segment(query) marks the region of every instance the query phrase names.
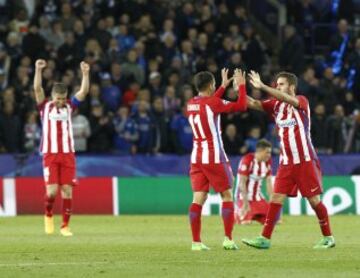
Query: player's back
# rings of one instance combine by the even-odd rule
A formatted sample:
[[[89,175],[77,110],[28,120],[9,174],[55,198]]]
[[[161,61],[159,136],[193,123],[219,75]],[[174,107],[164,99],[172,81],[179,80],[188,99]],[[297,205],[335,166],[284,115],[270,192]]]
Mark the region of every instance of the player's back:
[[[220,114],[217,110],[218,103],[224,101],[219,98],[212,96],[196,96],[188,101],[187,110],[188,119],[193,133],[193,149],[191,157],[191,162],[194,163],[210,164],[215,163],[215,164],[228,161],[227,157],[225,153],[221,136],[220,119]]]

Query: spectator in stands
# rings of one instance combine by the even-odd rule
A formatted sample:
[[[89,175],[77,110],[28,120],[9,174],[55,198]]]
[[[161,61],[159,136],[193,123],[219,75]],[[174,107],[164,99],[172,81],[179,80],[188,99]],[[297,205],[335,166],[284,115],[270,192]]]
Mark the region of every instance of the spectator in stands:
[[[124,24],[120,24],[119,27],[119,32],[117,36],[116,37],[120,51],[127,51],[133,48],[135,44],[135,37],[131,34],[129,34],[128,27],[128,26]]]
[[[328,110],[332,111],[337,101],[337,96],[341,94],[341,89],[336,84],[336,80],[333,71],[331,67],[328,67],[324,69],[323,73],[323,77],[319,84],[320,90],[320,92],[318,100],[319,100],[324,103]]]
[[[99,43],[101,47],[104,51],[109,48],[109,43],[112,37],[110,33],[106,30],[106,26],[105,21],[103,18],[101,18],[97,21],[96,28],[91,32],[91,36],[96,39]]]
[[[22,149],[22,134],[21,121],[19,116],[15,114],[15,102],[4,102],[3,107],[3,111],[0,115],[0,134],[2,134],[3,144],[5,151],[11,153],[19,153]]]
[[[37,150],[40,143],[41,135],[41,128],[37,120],[38,114],[36,110],[32,110],[27,114],[26,121],[24,128],[24,145],[25,151],[31,153],[36,151]]]
[[[245,140],[246,152],[254,152],[256,149],[256,145],[261,136],[261,128],[257,126],[254,126],[250,128],[247,138]]]
[[[240,137],[239,133],[237,133],[237,130],[235,125],[234,124],[230,124],[226,126],[225,133],[223,137],[223,141],[225,150],[226,153],[230,155],[237,155],[244,154],[248,148],[243,145],[244,143],[243,138]]]
[[[337,32],[331,37],[330,42],[330,52],[328,57],[329,61],[328,63],[332,68],[335,75],[340,74],[343,68],[344,64],[343,64],[348,57],[351,52],[352,48],[352,37],[350,33],[348,23],[346,19],[340,19],[337,26]]]
[[[52,32],[45,38],[46,40],[51,46],[55,51],[65,42],[65,35],[60,21],[56,21],[52,22]]]
[[[281,49],[279,57],[279,63],[283,70],[290,71],[288,72],[293,72],[298,76],[304,69],[304,56],[305,52],[303,38],[297,34],[295,27],[290,25],[286,25],[284,29],[284,42]]]
[[[78,152],[85,152],[88,150],[87,145],[87,141],[90,136],[91,133],[90,124],[86,116],[80,114],[78,109],[73,110],[72,119],[72,125],[73,129],[74,143],[75,151]]]
[[[312,126],[311,127],[311,135],[312,141],[317,151],[317,153],[330,153],[331,151],[328,147],[328,140],[326,131],[327,125],[326,109],[324,104],[322,103],[318,103],[315,107],[311,119]]]
[[[88,148],[90,152],[107,152],[111,151],[112,147],[113,130],[113,126],[109,116],[104,113],[103,105],[99,104],[94,104],[91,108],[91,114],[89,119],[91,132],[91,136],[89,137],[88,144],[89,148]]]
[[[2,77],[0,79],[0,90],[3,89],[5,89],[9,82],[9,77],[12,60],[5,46],[1,41],[0,44],[0,75],[2,75]]]
[[[60,22],[63,30],[66,31],[70,31],[72,30],[74,25],[77,18],[76,17],[73,13],[73,10],[71,4],[66,2],[62,4],[61,9],[61,13]]]
[[[61,45],[58,50],[58,62],[59,70],[64,71],[69,68],[75,68],[76,65],[78,65],[84,55],[82,48],[79,48],[77,44],[76,46],[75,40],[74,33],[69,31],[65,33],[65,40],[64,44]]]
[[[126,106],[120,106],[114,118],[113,119],[113,123],[115,132],[114,137],[114,142],[115,150],[122,154],[126,154],[135,153],[136,149],[136,145],[135,145],[139,138],[139,134],[138,127],[134,119],[129,116],[129,108]]]
[[[148,154],[152,153],[154,145],[154,121],[152,117],[149,112],[150,107],[149,102],[142,100],[138,102],[137,112],[134,116],[134,119],[138,127],[139,135],[139,139],[136,145],[136,153]]]
[[[165,92],[164,93],[164,88],[162,85],[162,78],[160,73],[156,71],[155,72],[151,72],[149,76],[149,87],[151,94],[152,98],[157,97],[163,97]]]
[[[254,28],[250,24],[246,24],[244,27],[245,42],[242,45],[242,51],[245,62],[248,68],[259,72],[263,69],[261,68],[266,65],[266,61],[265,52],[266,48],[264,44],[260,39],[258,35],[256,34]]]
[[[186,106],[185,104],[182,108],[181,112],[176,114],[172,119],[170,126],[172,133],[173,142],[174,150],[175,153],[180,154],[190,153],[192,149],[193,143],[193,136],[191,127],[186,116]]]
[[[143,85],[145,80],[145,73],[143,69],[137,62],[138,57],[136,52],[135,49],[130,49],[127,55],[127,61],[121,65],[123,73],[123,75],[127,78],[134,78],[139,84]]]
[[[111,76],[109,73],[106,72],[101,75],[101,98],[106,108],[107,109],[113,112],[115,112],[118,108],[120,104],[122,93],[120,90],[120,88],[112,83]]]
[[[170,116],[180,110],[180,108],[181,100],[177,97],[176,96],[175,87],[168,85],[165,90],[165,94],[163,100],[165,113]]]
[[[161,153],[165,153],[169,151],[169,145],[170,139],[168,135],[169,133],[169,118],[167,114],[165,113],[163,101],[161,97],[155,97],[152,104],[152,115],[154,123],[154,141],[153,152],[154,154]]]
[[[359,110],[360,109],[359,104],[355,101],[354,96],[354,95],[351,91],[347,91],[345,94],[344,99],[342,102],[342,106],[344,107],[345,115],[348,116],[354,113],[355,110]]]
[[[348,132],[349,127],[346,119],[343,107],[340,105],[336,105],[334,109],[334,113],[327,119],[326,127],[327,141],[327,145],[331,153],[339,153],[343,152]]]

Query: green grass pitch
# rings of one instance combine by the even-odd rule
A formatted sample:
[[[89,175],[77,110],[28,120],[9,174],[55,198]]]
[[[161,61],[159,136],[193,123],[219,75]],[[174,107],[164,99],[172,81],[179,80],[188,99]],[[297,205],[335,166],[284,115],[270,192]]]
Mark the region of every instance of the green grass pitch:
[[[331,220],[337,244],[335,248],[328,250],[313,250],[312,247],[320,238],[319,228],[315,217],[298,216],[284,217],[284,223],[278,226],[274,234],[271,250],[254,250],[240,243],[241,237],[250,237],[258,235],[261,229],[260,225],[236,226],[234,236],[240,247],[239,251],[222,251],[223,230],[220,216],[203,217],[202,239],[212,250],[208,252],[190,252],[191,239],[187,216],[80,216],[74,215],[71,226],[75,236],[71,238],[64,238],[57,234],[50,236],[43,235],[43,218],[39,216],[20,216],[13,218],[0,218],[0,277],[84,277],[88,278],[93,277],[285,277],[289,278],[302,277],[360,277],[360,225],[359,216],[333,216]],[[56,216],[56,224],[60,223],[60,217]]]

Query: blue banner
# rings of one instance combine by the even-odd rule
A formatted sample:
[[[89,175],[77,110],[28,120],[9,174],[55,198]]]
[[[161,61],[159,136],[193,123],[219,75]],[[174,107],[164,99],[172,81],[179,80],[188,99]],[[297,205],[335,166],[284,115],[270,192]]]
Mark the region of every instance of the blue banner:
[[[157,155],[153,156],[147,155],[125,156],[113,155],[77,155],[77,173],[78,177],[94,176],[119,176],[128,177],[171,176],[179,176],[188,175],[190,158],[189,155],[182,156],[172,155]],[[42,156],[34,155],[27,156],[23,155],[7,155],[0,155],[0,176],[5,177],[24,176],[31,177],[42,176]],[[354,154],[352,155],[338,155],[320,156],[322,170],[324,175],[351,175],[360,174],[360,154]],[[240,157],[230,157],[232,168],[235,174]],[[278,166],[278,157],[273,157],[273,172],[275,174]]]

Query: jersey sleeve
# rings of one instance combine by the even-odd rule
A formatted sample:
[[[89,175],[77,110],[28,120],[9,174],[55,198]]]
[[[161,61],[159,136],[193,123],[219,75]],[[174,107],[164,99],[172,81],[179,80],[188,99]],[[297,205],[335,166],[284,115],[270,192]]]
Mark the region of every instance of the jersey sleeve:
[[[246,94],[246,90],[245,86],[241,85],[243,86],[239,86],[239,94],[238,99],[236,102],[232,102],[221,99],[217,97],[212,97],[211,106],[212,110],[216,113],[229,113],[239,111],[245,111],[247,108]]]
[[[80,106],[81,102],[82,101],[80,101],[74,96],[70,99],[69,103],[71,106],[72,110],[76,109]]]
[[[263,109],[272,119],[274,118],[273,113],[274,115],[274,109],[276,101],[275,99],[266,99],[268,100],[261,101],[261,104]]]
[[[239,164],[238,170],[238,174],[243,175],[248,177],[250,174],[250,165],[252,160],[250,156],[246,155],[241,160]]]
[[[307,110],[309,103],[306,97],[302,95],[296,96],[297,100],[298,98],[299,104],[299,105],[298,109]]]
[[[216,90],[216,92],[214,94],[215,97],[221,98],[223,95],[225,91],[225,88],[221,86]]]

